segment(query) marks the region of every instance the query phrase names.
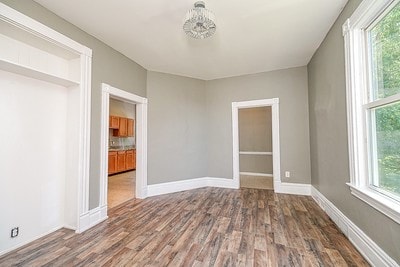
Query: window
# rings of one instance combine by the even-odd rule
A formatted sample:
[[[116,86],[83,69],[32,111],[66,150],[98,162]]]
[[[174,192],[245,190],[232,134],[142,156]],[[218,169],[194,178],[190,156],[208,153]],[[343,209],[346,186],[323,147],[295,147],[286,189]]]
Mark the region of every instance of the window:
[[[383,190],[391,195],[396,199],[400,199],[400,94],[400,5],[398,2],[383,18],[379,19],[367,29],[368,58],[369,66],[369,99],[365,105],[367,114],[369,153],[369,184],[377,189]]]
[[[400,223],[400,5],[399,1],[381,0],[364,0],[351,18],[348,19],[343,27],[343,31],[345,39],[346,60],[347,97],[349,141],[350,172],[351,170],[350,184],[352,194],[365,201],[391,218]]]

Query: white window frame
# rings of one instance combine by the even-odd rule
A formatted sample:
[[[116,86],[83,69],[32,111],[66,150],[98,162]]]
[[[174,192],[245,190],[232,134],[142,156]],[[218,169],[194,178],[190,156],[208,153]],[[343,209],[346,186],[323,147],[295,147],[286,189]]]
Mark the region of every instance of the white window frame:
[[[343,24],[343,31],[345,47],[346,81],[347,110],[350,177],[349,186],[353,195],[364,201],[373,207],[400,224],[400,203],[380,190],[375,190],[369,185],[368,142],[368,133],[367,126],[366,109],[377,106],[380,106],[400,99],[400,94],[395,95],[384,99],[371,102],[368,96],[369,77],[368,73],[369,69],[368,63],[367,30],[374,21],[384,14],[385,10],[399,2],[399,0],[364,0],[349,19]]]

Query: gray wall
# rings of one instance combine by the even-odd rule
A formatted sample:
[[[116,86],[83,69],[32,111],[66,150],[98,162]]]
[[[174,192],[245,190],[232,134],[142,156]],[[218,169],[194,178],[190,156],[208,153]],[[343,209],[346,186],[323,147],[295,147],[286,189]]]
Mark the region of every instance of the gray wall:
[[[89,204],[90,208],[94,208],[98,206],[99,200],[99,192],[100,170],[99,166],[100,158],[100,127],[101,105],[101,83],[104,82],[116,87],[141,96],[146,96],[146,70],[142,67],[105,44],[66,21],[56,15],[35,2],[30,0],[1,0],[1,2],[63,34],[93,50],[92,67],[92,97],[91,134],[90,189]]]
[[[350,0],[308,65],[309,81],[310,140],[311,145],[312,184],[323,194],[395,260],[400,263],[400,225],[396,223],[357,198],[351,195],[349,188],[346,183],[350,181],[348,154],[347,133],[345,79],[344,42],[341,28],[346,19],[350,17],[361,1],[357,0]]]
[[[111,115],[129,118],[136,120],[136,105],[126,102],[119,100],[110,98],[109,109],[109,115]]]
[[[147,77],[148,117],[148,184],[153,184],[202,177],[206,176],[207,171],[206,144],[207,139],[206,134],[208,130],[206,127],[206,100],[205,81],[149,71]]]
[[[111,98],[110,100],[109,107],[109,115],[111,115],[128,118],[133,119],[134,119],[133,129],[134,135],[133,137],[117,137],[113,136],[113,130],[109,128],[109,145],[112,146],[132,146],[136,144],[135,140],[136,132],[136,105],[126,102]]]
[[[208,177],[233,178],[232,162],[232,125],[231,102],[275,98],[280,98],[280,126],[281,160],[281,171],[291,171],[293,177],[289,178],[281,177],[282,181],[297,183],[310,183],[311,176],[310,167],[309,125],[308,102],[307,71],[306,67],[288,69],[209,81],[206,82],[207,102],[207,133]]]
[[[239,133],[239,151],[251,151],[272,152],[272,114],[271,107],[258,107],[256,108],[249,108],[239,109],[238,115]]]

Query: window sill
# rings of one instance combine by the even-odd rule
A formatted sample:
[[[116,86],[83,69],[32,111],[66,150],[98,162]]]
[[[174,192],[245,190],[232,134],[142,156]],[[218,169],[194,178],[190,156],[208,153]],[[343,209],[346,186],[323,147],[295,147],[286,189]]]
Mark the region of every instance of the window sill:
[[[387,216],[396,222],[400,224],[400,203],[388,197],[387,197],[380,193],[372,190],[366,187],[357,187],[349,182],[348,184],[351,190],[351,194],[362,200],[374,208]]]

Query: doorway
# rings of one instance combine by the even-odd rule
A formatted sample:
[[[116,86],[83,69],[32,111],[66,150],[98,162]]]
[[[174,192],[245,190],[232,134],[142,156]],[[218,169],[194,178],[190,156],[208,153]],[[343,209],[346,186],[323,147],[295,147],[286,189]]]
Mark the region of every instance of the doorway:
[[[136,171],[136,149],[135,145],[136,105],[125,101],[123,101],[110,97],[109,108],[109,128],[108,151],[108,181],[107,204],[109,209],[117,206],[135,197]]]
[[[240,185],[241,187],[263,189],[273,189],[273,172],[272,133],[272,110],[270,106],[264,106],[266,107],[243,108],[239,110],[238,118],[239,138],[239,163]]]
[[[279,98],[267,99],[238,102],[232,102],[233,155],[233,176],[234,182],[238,187],[242,186],[247,187],[260,187],[277,189],[281,182],[280,173],[280,153],[279,130]],[[267,123],[264,126],[256,125],[263,120]],[[245,140],[249,138],[253,138],[250,140]]]
[[[102,84],[102,102],[101,165],[100,198],[100,206],[104,210],[114,207],[132,198],[145,198],[147,189],[147,99],[111,86],[106,84]]]

